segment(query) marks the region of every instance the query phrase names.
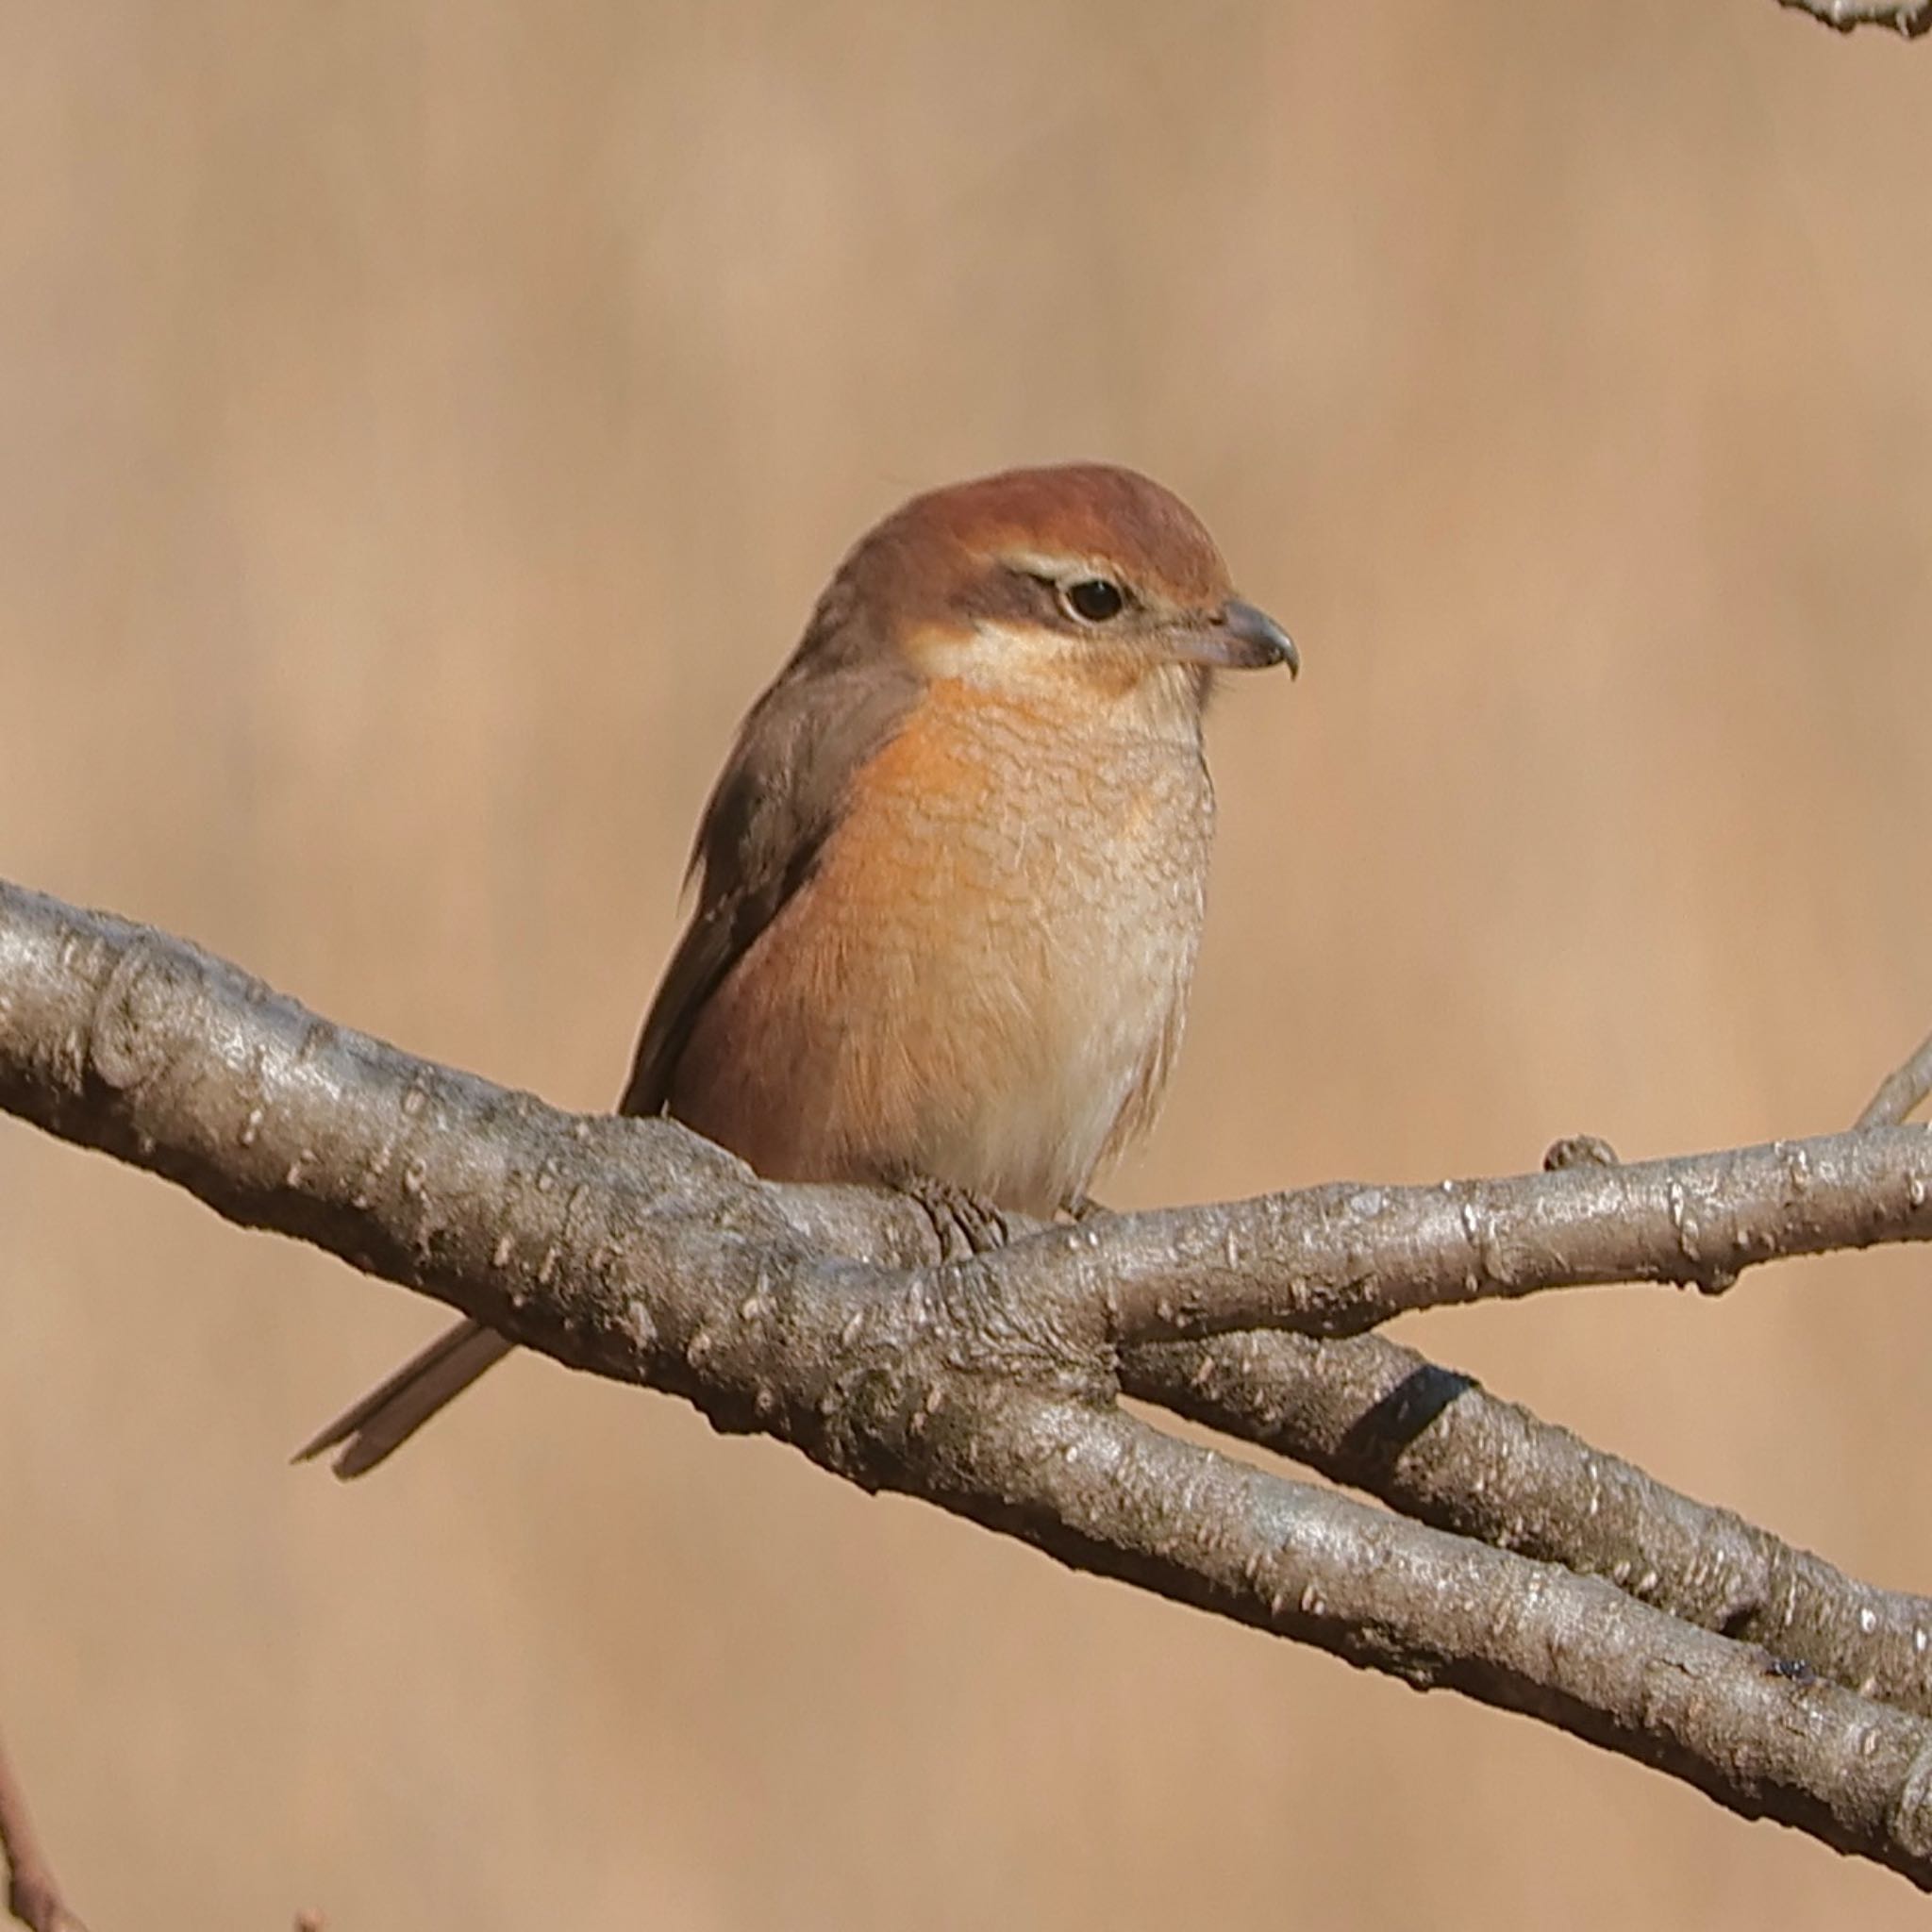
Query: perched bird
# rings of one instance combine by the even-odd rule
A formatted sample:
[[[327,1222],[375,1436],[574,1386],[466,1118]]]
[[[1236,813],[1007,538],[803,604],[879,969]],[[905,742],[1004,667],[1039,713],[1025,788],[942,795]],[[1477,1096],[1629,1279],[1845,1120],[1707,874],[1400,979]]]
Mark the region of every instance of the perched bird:
[[[1217,671],[1299,664],[1293,643],[1268,616],[1236,597],[1224,558],[1195,515],[1164,488],[1124,468],[1074,465],[1007,472],[914,497],[858,541],[821,597],[797,649],[747,715],[704,812],[691,860],[697,904],[645,1021],[621,1112],[672,1116],[739,1155],[766,1178],[883,1182],[1040,1215],[1081,1208],[1095,1170],[1153,1121],[1176,1054],[1201,928],[1215,802],[1201,742],[1204,708]],[[303,1457],[343,1444],[334,1468],[344,1478],[371,1469],[513,1345],[492,1330],[461,1323],[306,1445]]]

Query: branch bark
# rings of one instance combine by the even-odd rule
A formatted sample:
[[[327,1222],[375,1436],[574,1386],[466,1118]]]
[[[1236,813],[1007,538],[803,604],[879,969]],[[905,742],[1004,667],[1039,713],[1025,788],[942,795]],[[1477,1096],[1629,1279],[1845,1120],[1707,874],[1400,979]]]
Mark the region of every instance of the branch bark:
[[[1862,25],[1876,25],[1890,28],[1910,39],[1932,31],[1932,0],[1779,0],[1780,5],[1805,13],[1838,31],[1848,33]]]
[[[1758,1645],[1780,1660],[1924,1717],[1932,1717],[1932,1599],[1871,1587],[1727,1510],[1702,1504],[1407,1348],[1374,1335],[1334,1341],[1256,1333],[1131,1351],[1121,1365],[1124,1391],[1290,1457],[1436,1527],[1595,1576],[1697,1627]]]
[[[81,1921],[65,1906],[60,1890],[30,1818],[25,1794],[4,1745],[0,1742],[0,1855],[8,1872],[8,1905],[9,1915],[31,1932],[87,1932]]]
[[[1859,1128],[1903,1124],[1932,1093],[1932,1035],[1928,1035],[1907,1059],[1885,1078],[1855,1124]]]
[[[1370,1335],[1341,1341],[1218,1332],[1252,1324],[1347,1333],[1402,1307],[1617,1279],[1693,1279],[1710,1288],[1762,1258],[1931,1234],[1932,1137],[1903,1127],[1683,1159],[1427,1189],[1342,1188],[1028,1231],[997,1254],[947,1262],[917,1206],[879,1191],[773,1185],[673,1124],[572,1116],[331,1024],[179,940],[0,885],[0,1108],[175,1180],[231,1220],[311,1240],[366,1271],[425,1291],[572,1365],[683,1395],[723,1429],[773,1434],[860,1485],[899,1489],[1027,1541],[1074,1567],[1117,1577],[1404,1678],[1530,1714],[1683,1778],[1744,1816],[1773,1816],[1932,1888],[1932,1743],[1924,1605],[1857,1586],[1721,1512],[1709,1512]],[[1378,1489],[1417,1523],[1184,1442],[1117,1407],[1122,1386]],[[1500,1463],[1518,1476],[1503,1516],[1474,1502]],[[1591,1550],[1577,1525],[1593,1493],[1617,1527]],[[1880,1609],[1889,1649],[1846,1643]],[[1392,1424],[1405,1448],[1392,1457],[1365,1415]]]
[[[1005,1272],[1015,1291],[1108,1307],[1109,1339],[1125,1344],[1268,1326],[1331,1335],[1364,1332],[1403,1312],[1578,1287],[1637,1281],[1678,1283],[1722,1293],[1749,1267],[1770,1259],[1932,1237],[1932,1137],[1920,1128],[1891,1127],[1631,1164],[1582,1164],[1531,1174],[1419,1187],[1375,1187],[1346,1183],[1235,1203],[1117,1217],[1041,1237],[1014,1251]]]

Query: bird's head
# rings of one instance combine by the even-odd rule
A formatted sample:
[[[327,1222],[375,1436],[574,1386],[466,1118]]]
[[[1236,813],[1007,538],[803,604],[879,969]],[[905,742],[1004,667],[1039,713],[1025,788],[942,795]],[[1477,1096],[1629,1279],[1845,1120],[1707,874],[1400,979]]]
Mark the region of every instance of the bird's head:
[[[1098,463],[1012,470],[917,496],[871,531],[852,551],[828,595],[838,629],[908,660],[926,678],[954,678],[1011,691],[1080,683],[1122,691],[1153,680],[1202,702],[1215,672],[1300,663],[1294,645],[1275,622],[1236,596],[1226,565],[1204,525],[1175,495],[1135,472]]]

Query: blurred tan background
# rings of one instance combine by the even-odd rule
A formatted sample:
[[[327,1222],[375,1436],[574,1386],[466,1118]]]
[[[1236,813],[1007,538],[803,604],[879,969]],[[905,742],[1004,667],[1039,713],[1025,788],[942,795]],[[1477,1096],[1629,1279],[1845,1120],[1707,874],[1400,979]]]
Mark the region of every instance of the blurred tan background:
[[[1664,4],[825,5],[95,0],[0,10],[0,873],[194,936],[338,1018],[579,1108],[609,1103],[675,924],[685,841],[725,740],[849,539],[910,489],[1016,461],[1094,454],[1139,464],[1187,495],[1305,652],[1306,676],[1231,688],[1214,723],[1224,833],[1190,1046],[1164,1129],[1112,1198],[1192,1199],[1345,1175],[1415,1179],[1529,1165],[1559,1132],[1597,1131],[1631,1156],[1836,1127],[1932,1022],[1927,503],[1932,475],[1929,49],[1832,35],[1761,0]],[[0,1714],[63,1876],[93,1927],[373,1928],[1770,1925],[1917,1924],[1906,1886],[1528,1724],[1396,1686],[1090,1578],[902,1500],[866,1500],[770,1443],[722,1441],[684,1408],[520,1360],[362,1487],[284,1467],[288,1450],[443,1318],[291,1244],[238,1234],[170,1189],[0,1122]],[[1932,1588],[1928,1261],[1898,1255],[1779,1271],[1720,1303],[1634,1290],[1416,1324],[1408,1338],[1648,1466],[1889,1584]]]

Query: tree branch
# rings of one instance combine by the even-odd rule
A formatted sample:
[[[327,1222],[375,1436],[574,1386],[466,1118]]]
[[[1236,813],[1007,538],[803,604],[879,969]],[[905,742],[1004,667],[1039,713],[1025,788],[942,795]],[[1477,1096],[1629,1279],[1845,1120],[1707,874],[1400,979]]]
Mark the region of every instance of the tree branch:
[[[1763,1647],[1782,1660],[1925,1718],[1932,1714],[1932,1599],[1867,1586],[1733,1513],[1700,1503],[1409,1349],[1374,1335],[1330,1341],[1290,1335],[1254,1333],[1133,1350],[1122,1361],[1124,1391],[1292,1458],[1428,1524],[1607,1580],[1681,1621]]]
[[[9,1874],[7,1898],[8,1913],[30,1932],[86,1932],[81,1921],[64,1905],[60,1890],[33,1826],[24,1792],[4,1746],[0,1742],[0,1854]]]
[[[1932,0],[1778,0],[1781,6],[1803,12],[1841,33],[1848,33],[1864,25],[1889,27],[1910,39],[1932,31]]]
[[[672,1123],[574,1117],[328,1024],[180,941],[0,885],[0,1108],[175,1180],[231,1220],[311,1240],[366,1271],[420,1289],[568,1363],[685,1396],[722,1428],[774,1434],[855,1482],[904,1491],[1026,1541],[1060,1559],[1324,1648],[1357,1663],[1533,1715],[1685,1779],[1745,1816],[1773,1816],[1932,1887],[1932,1722],[1817,1677],[1803,1662],[1691,1626],[1611,1584],[1272,1475],[1170,1436],[1119,1409],[1116,1341],[1143,1333],[1174,1338],[1245,1318],[1347,1328],[1383,1318],[1412,1280],[1437,1300],[1622,1277],[1717,1279],[1748,1259],[1925,1235],[1926,1133],[1907,1128],[1660,1163],[1427,1190],[1339,1189],[1040,1231],[993,1255],[943,1265],[923,1212],[879,1191],[771,1185]],[[1272,1336],[1135,1351],[1128,1380],[1185,1407],[1208,1351],[1276,1346]],[[1393,1365],[1359,1342],[1309,1350],[1307,1364]],[[1287,1372],[1273,1359],[1241,1372],[1257,1385]],[[1629,1509],[1649,1519],[1658,1502],[1631,1488]]]
[[[1424,1523],[1599,1576],[1689,1623],[1757,1643],[1847,1687],[1922,1715],[1932,1715],[1932,1599],[1866,1586],[1732,1513],[1691,1499],[1409,1349],[1368,1334],[1333,1341],[1253,1332],[1192,1345],[1158,1344],[1127,1351],[1121,1365],[1124,1391],[1307,1465]],[[1858,1118],[1859,1127],[1900,1124],[1932,1091],[1932,1036],[1886,1078]],[[1615,1155],[1599,1141],[1559,1142],[1544,1165],[1615,1164]]]
[[[1855,1124],[1859,1128],[1901,1124],[1932,1094],[1932,1035],[1928,1035],[1912,1055],[1884,1080]]]
[[[1766,1260],[1932,1237],[1932,1135],[1918,1127],[1892,1127],[1632,1164],[1585,1164],[1518,1176],[1407,1188],[1341,1184],[1209,1207],[1158,1210],[1057,1230],[1012,1250],[1006,1275],[1015,1291],[1108,1306],[1112,1339],[1130,1343],[1268,1326],[1332,1335],[1364,1332],[1403,1312],[1583,1286],[1641,1281],[1692,1284],[1712,1294],[1730,1288],[1746,1268]]]

